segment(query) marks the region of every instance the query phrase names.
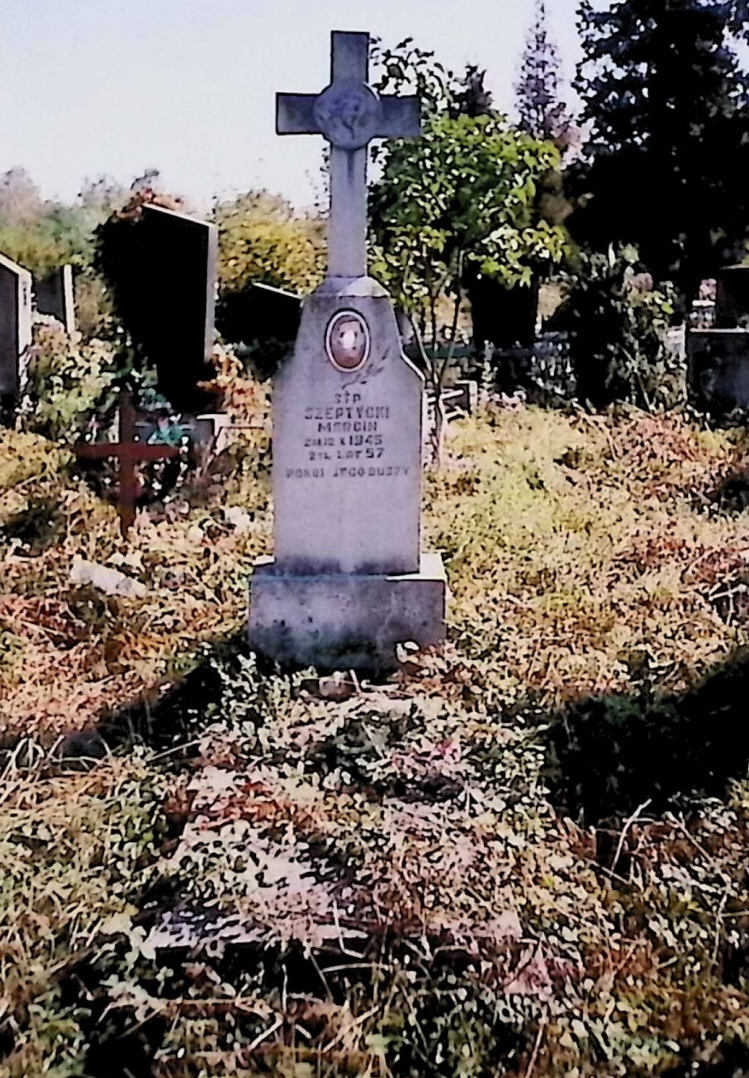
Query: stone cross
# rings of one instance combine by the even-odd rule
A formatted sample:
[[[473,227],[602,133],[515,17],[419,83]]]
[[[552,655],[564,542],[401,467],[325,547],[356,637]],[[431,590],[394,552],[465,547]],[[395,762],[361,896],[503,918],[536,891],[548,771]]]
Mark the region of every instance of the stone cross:
[[[119,468],[119,484],[117,505],[120,518],[121,533],[124,539],[135,518],[137,498],[141,490],[135,467],[137,462],[170,458],[179,455],[178,447],[163,445],[148,445],[136,441],[136,413],[131,389],[125,385],[121,392],[119,407],[119,442],[79,443],[74,447],[77,457],[100,460],[113,457],[117,459]]]
[[[330,205],[328,229],[328,277],[354,278],[366,275],[366,235],[367,231],[366,176],[368,145],[373,138],[415,136],[420,134],[420,105],[417,96],[380,96],[367,84],[369,41],[368,32],[333,32],[331,36],[331,84],[319,94],[277,94],[276,125],[278,134],[322,134],[330,144]]]
[[[444,638],[446,579],[440,556],[420,549],[423,377],[404,355],[393,306],[385,289],[366,274],[366,167],[368,142],[375,137],[402,137],[420,134],[418,99],[379,96],[366,84],[369,40],[367,33],[332,33],[332,81],[320,95],[278,95],[277,104],[278,133],[321,133],[329,141],[331,194],[327,277],[304,301],[293,353],[280,364],[273,383],[273,466],[274,555],[255,564],[251,585],[249,637],[252,648],[278,662],[329,669],[389,669],[397,664],[397,644],[412,641],[430,647]]]

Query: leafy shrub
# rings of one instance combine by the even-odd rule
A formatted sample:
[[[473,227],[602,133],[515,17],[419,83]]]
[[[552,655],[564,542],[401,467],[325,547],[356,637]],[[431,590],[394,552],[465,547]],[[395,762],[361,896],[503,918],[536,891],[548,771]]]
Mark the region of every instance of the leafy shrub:
[[[596,408],[602,408],[616,401],[625,401],[650,410],[659,406],[672,406],[683,401],[685,396],[685,364],[668,352],[664,340],[664,333],[674,312],[674,292],[669,284],[661,290],[654,289],[648,274],[642,272],[635,248],[626,246],[616,250],[610,247],[607,253],[579,254],[577,270],[568,276],[569,291],[555,323],[569,331],[571,355],[576,377],[578,398]]]
[[[302,293],[309,291],[322,279],[324,256],[320,221],[295,217],[289,202],[265,192],[249,192],[231,201],[220,203],[215,207],[213,218],[219,229],[219,249],[218,272],[220,289],[224,291],[240,291],[253,281]]]
[[[86,419],[120,372],[117,357],[109,346],[98,340],[84,342],[79,335],[68,335],[55,320],[40,316],[34,326],[34,340],[27,367],[22,408],[22,423],[25,429],[44,435],[55,441],[71,444],[77,440]]]
[[[85,340],[93,338],[107,339],[113,335],[114,327],[114,312],[112,298],[107,289],[105,280],[92,267],[88,267],[75,275],[75,302],[76,328]]]

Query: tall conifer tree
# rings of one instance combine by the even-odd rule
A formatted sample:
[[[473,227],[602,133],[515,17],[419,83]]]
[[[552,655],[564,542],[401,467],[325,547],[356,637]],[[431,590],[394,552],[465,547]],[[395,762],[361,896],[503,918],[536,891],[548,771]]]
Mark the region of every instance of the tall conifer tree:
[[[701,277],[711,276],[718,265],[740,255],[749,224],[749,79],[738,63],[731,34],[742,26],[736,3],[717,0],[619,0],[602,10],[583,0],[578,17],[583,53],[575,86],[584,102],[582,121],[590,126],[583,186],[593,196],[570,222],[576,237],[600,248],[617,241],[635,243],[657,279],[672,278],[686,297],[694,293]]]
[[[515,88],[519,126],[535,137],[554,141],[562,150],[568,145],[573,131],[573,123],[566,105],[561,96],[561,64],[558,48],[549,33],[545,0],[537,0],[534,22],[528,34],[521,62],[519,76]]]

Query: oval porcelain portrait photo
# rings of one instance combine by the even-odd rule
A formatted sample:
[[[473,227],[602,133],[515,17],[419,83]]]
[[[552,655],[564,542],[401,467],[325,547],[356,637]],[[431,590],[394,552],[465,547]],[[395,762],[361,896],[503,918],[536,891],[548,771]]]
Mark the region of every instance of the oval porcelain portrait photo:
[[[345,310],[336,313],[331,319],[326,330],[325,339],[326,354],[335,368],[348,373],[361,369],[368,359],[370,348],[370,332],[366,322],[361,314],[354,310]]]

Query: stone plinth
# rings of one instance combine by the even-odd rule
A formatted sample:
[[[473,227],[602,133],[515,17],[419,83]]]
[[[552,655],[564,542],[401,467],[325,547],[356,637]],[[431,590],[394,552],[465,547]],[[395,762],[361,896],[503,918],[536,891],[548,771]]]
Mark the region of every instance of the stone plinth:
[[[436,554],[423,554],[418,572],[405,574],[336,573],[309,575],[285,573],[271,558],[257,564],[252,578],[249,631],[251,646],[258,652],[269,656],[283,665],[314,666],[321,670],[349,669],[368,670],[387,670],[397,667],[396,644],[413,641],[423,648],[443,641],[446,594],[446,579],[441,557]]]
[[[749,329],[735,328],[692,330],[687,335],[687,344],[690,398],[697,407],[715,414],[725,414],[736,408],[749,409]]]

